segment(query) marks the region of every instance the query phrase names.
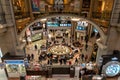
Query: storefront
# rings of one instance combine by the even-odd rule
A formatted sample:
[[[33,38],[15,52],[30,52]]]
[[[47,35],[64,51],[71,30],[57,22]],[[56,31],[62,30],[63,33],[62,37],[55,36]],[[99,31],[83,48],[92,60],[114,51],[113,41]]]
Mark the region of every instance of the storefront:
[[[63,17],[56,17],[48,18],[46,24],[48,32],[48,40],[49,38],[48,42],[54,41],[53,42],[55,41],[55,43],[60,44],[64,42],[66,43],[70,43],[70,39],[71,35],[72,24],[69,17],[61,16]]]
[[[43,24],[41,22],[37,22],[35,23],[28,28],[27,28],[25,33],[26,35],[26,39],[28,43],[31,42],[37,41],[43,39]]]
[[[24,56],[21,55],[17,56],[19,55],[15,56],[17,55],[12,55],[10,54],[12,53],[8,52],[4,55],[3,55],[2,59],[5,65],[5,72],[8,78],[9,79],[14,78],[18,78],[16,80],[20,78],[21,76],[25,76],[26,74],[25,64],[24,60]]]
[[[76,33],[77,41],[81,42],[84,41],[86,34],[86,28],[88,25],[89,24],[85,21],[78,21],[77,24],[76,29]]]
[[[6,68],[7,73],[9,78],[16,77],[17,78],[18,77],[19,78],[21,76],[25,76],[26,75],[26,71],[24,63],[24,60],[4,60],[4,61]]]

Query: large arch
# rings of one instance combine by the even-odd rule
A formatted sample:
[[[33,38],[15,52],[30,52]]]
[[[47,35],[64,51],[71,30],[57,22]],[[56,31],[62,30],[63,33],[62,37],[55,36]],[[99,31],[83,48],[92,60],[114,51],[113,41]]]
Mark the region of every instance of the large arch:
[[[60,16],[73,17],[81,20],[85,20],[87,22],[91,24],[99,31],[102,42],[104,45],[106,42],[106,34],[105,36],[104,32],[100,27],[100,25],[99,25],[93,21],[87,18],[82,17],[77,15],[69,14],[54,14],[50,15],[44,16],[36,20],[35,20],[26,26],[24,30],[23,30],[19,36],[19,39],[21,39],[21,37],[24,37],[26,29],[32,25],[33,24],[37,22],[43,20],[41,19],[45,19],[53,17]]]
[[[59,17],[62,16],[71,17],[85,21],[89,23],[95,27],[98,31],[100,35],[100,37],[97,41],[96,39],[96,42],[99,48],[98,49],[96,59],[96,63],[99,64],[99,59],[101,55],[105,55],[107,52],[106,40],[107,38],[104,32],[100,27],[100,25],[99,25],[93,21],[87,18],[82,17],[77,15],[69,14],[52,14],[54,15],[50,15],[44,16],[36,20],[35,20],[26,26],[25,28],[21,33],[18,38],[19,38],[19,43],[21,39],[22,40],[25,35],[25,32],[27,28],[28,28],[35,23],[45,19],[54,17],[59,16]],[[22,53],[25,45],[26,44],[21,44],[19,45],[18,45],[17,49],[21,51],[22,49]]]

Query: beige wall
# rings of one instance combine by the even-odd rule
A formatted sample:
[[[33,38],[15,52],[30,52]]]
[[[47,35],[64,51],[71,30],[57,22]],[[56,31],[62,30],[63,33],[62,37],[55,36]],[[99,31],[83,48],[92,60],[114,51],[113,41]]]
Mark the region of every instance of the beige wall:
[[[120,11],[120,0],[115,0],[115,1],[112,14],[111,19],[110,26],[111,26],[108,39],[108,47],[109,51],[118,50],[120,50],[120,23],[117,22],[119,17],[118,18]]]
[[[11,52],[11,54],[15,54],[15,52],[16,42],[14,37],[16,37],[14,35],[13,26],[9,27],[8,27],[6,32],[0,34],[0,47],[4,55],[6,52]]]

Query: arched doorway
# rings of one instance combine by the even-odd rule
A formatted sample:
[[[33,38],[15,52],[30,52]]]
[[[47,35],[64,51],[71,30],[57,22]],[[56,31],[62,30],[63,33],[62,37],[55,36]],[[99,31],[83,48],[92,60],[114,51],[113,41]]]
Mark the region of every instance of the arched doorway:
[[[39,38],[41,37],[40,35],[42,35],[42,39],[44,37],[45,39],[49,39],[47,38],[49,37],[53,37],[50,39],[52,40],[53,39],[57,40],[56,37],[54,37],[51,36],[56,35],[56,32],[61,32],[62,30],[63,34],[60,34],[60,36],[68,32],[69,32],[68,34],[72,36],[68,37],[71,40],[69,40],[66,42],[64,43],[66,43],[69,45],[70,45],[72,44],[68,44],[70,41],[70,43],[75,40],[76,40],[76,37],[74,37],[76,35],[75,31],[76,29],[76,26],[75,26],[77,23],[84,27],[85,27],[86,24],[90,24],[86,26],[93,26],[93,30],[96,31],[97,29],[97,34],[99,31],[99,37],[95,42],[98,46],[99,48],[97,52],[98,54],[97,53],[97,57],[96,61],[99,61],[99,57],[103,54],[107,53],[106,52],[105,48],[106,50],[105,42],[106,44],[106,36],[103,31],[100,27],[99,25],[98,25],[94,22],[88,19],[83,18],[79,16],[73,15],[69,14],[71,15],[60,14],[62,15],[58,14],[53,15],[45,16],[42,18],[40,18],[32,22],[27,26],[26,27],[22,32],[19,37],[19,40],[22,41],[26,41],[26,40],[22,38],[25,38],[26,35],[25,34],[27,29],[28,33],[29,33],[28,27],[29,28],[34,25],[37,25],[34,23],[36,23],[40,26],[41,23],[42,27],[39,28],[41,28],[39,32],[40,34],[36,34],[39,35]],[[62,24],[61,25],[55,22],[54,22],[54,18],[63,18],[63,20],[71,21],[69,25],[69,23],[65,24],[64,23]],[[49,35],[45,35],[50,32],[51,30],[52,35],[48,34]],[[50,41],[47,40],[45,44]],[[71,39],[73,37],[75,38],[74,39],[74,40]],[[63,40],[60,40],[60,37],[59,39],[59,41],[61,41]],[[59,36],[58,34],[57,36],[58,38]],[[68,40],[66,39],[64,38],[64,40]],[[28,39],[29,41],[29,36]],[[50,22],[49,20],[50,18]],[[52,24],[54,23],[54,25]],[[75,27],[73,27],[74,25]],[[34,33],[36,33],[35,31]],[[55,41],[54,43],[56,43]],[[102,54],[101,53],[102,50]],[[47,20],[47,23],[46,22]],[[78,23],[79,22],[81,23]],[[47,25],[47,28],[46,26]],[[59,26],[61,27],[58,27]]]

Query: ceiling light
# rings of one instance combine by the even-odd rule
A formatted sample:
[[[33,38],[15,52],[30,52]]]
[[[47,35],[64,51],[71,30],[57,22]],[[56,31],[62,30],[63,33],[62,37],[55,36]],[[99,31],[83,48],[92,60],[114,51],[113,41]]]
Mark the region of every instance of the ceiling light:
[[[77,18],[73,18],[70,20],[75,21],[79,21],[81,19]]]
[[[48,19],[44,18],[46,19],[42,19],[39,21],[46,21]]]
[[[3,28],[3,25],[0,24],[0,28]]]

